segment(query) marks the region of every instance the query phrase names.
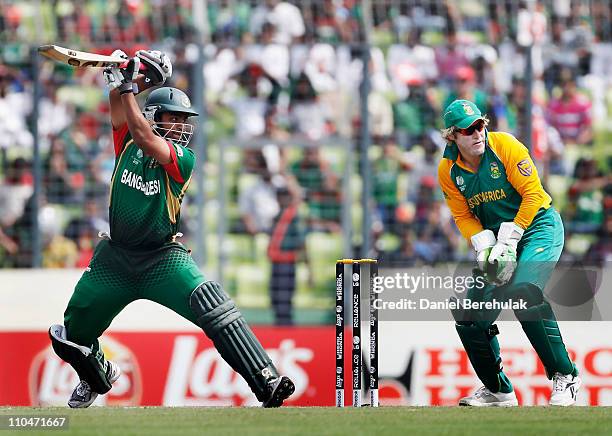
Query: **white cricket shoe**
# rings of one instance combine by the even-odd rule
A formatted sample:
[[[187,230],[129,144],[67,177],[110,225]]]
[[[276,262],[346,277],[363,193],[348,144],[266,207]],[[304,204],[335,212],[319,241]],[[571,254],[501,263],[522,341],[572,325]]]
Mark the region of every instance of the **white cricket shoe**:
[[[69,407],[74,408],[87,408],[94,402],[98,395],[98,394],[92,390],[88,382],[81,380],[74,390],[68,402]],[[111,384],[115,382],[121,375],[121,371],[118,365],[107,359],[107,374]]]
[[[507,407],[518,406],[518,403],[515,392],[505,393],[500,392],[494,393],[484,386],[481,386],[473,395],[460,399],[459,404],[461,406],[486,407]]]
[[[581,381],[580,377],[571,375],[572,374],[564,375],[558,372],[553,375],[553,388],[549,402],[549,405],[554,406],[570,406],[575,404],[576,402],[578,392],[581,385]]]

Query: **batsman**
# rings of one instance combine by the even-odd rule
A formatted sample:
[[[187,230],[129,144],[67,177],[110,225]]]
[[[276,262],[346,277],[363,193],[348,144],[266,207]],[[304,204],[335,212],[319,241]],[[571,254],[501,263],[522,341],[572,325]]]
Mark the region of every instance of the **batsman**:
[[[108,68],[104,70],[104,78],[110,89],[110,113],[113,132],[115,163],[111,182],[109,211],[110,231],[97,245],[92,260],[78,282],[64,314],[64,324],[51,326],[49,333],[55,353],[75,369],[80,379],[68,402],[69,407],[82,408],[90,406],[98,395],[107,393],[120,375],[120,367],[105,357],[98,340],[114,318],[130,303],[139,299],[147,299],[163,305],[200,327],[211,340],[225,361],[244,378],[259,401],[266,407],[279,407],[294,391],[294,384],[288,377],[280,375],[242,315],[221,285],[204,277],[186,248],[178,242],[181,202],[190,182],[195,163],[194,152],[187,147],[194,129],[188,118],[198,116],[185,93],[176,88],[160,87],[150,92],[141,111],[135,97],[137,93],[151,87],[163,85],[173,72],[169,57],[158,51],[138,51],[132,59],[118,49],[112,55],[126,58],[126,68]]]
[[[447,144],[438,169],[438,179],[448,206],[461,233],[471,244],[476,253],[478,268],[473,271],[487,279],[487,286],[470,289],[466,297],[472,301],[512,300],[523,303],[523,307],[513,310],[544,367],[548,378],[554,381],[549,405],[567,406],[575,404],[577,393],[581,383],[576,366],[569,358],[554,313],[543,292],[563,249],[564,231],[560,215],[551,205],[551,197],[544,191],[535,166],[526,147],[511,134],[486,130],[488,120],[472,101],[455,100],[444,110],[442,135]],[[461,399],[458,405],[473,406],[517,406],[518,402],[512,384],[503,370],[499,344],[496,336],[499,332],[494,322],[501,310],[453,310],[457,331],[476,374],[484,385],[472,395]]]

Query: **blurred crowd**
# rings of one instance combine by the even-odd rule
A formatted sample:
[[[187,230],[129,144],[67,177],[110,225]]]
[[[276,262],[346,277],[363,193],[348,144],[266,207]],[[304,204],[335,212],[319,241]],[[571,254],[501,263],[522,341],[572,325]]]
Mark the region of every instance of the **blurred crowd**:
[[[540,2],[399,0],[371,2],[371,10],[363,11],[361,2],[351,0],[269,1],[208,1],[202,11],[189,0],[0,1],[0,39],[3,43],[0,81],[0,267],[31,267],[33,211],[37,207],[44,267],[84,267],[88,263],[99,231],[108,231],[107,198],[113,164],[107,96],[99,70],[76,70],[45,62],[39,71],[40,97],[38,129],[42,159],[40,204],[33,205],[33,75],[27,47],[36,43],[60,41],[66,45],[109,52],[119,46],[126,51],[153,46],[171,53],[176,69],[171,84],[194,93],[195,41],[205,40],[204,78],[208,144],[212,147],[228,142],[240,149],[239,177],[232,181],[230,201],[236,212],[227,229],[231,234],[269,235],[268,258],[275,274],[295,280],[295,270],[285,266],[307,260],[305,238],[309,233],[342,234],[343,184],[350,183],[341,163],[327,157],[346,143],[353,143],[350,176],[359,179],[357,145],[363,130],[360,108],[365,70],[370,91],[366,107],[371,145],[371,197],[373,256],[411,266],[466,259],[470,255],[452,220],[436,182],[437,166],[444,144],[439,134],[441,111],[455,98],[471,99],[490,118],[490,129],[510,132],[530,146],[543,180],[564,217],[567,235],[566,258],[601,263],[612,258],[612,179],[610,175],[612,131],[612,24],[610,2],[565,0]],[[187,208],[187,232],[196,217]],[[291,298],[280,296],[275,303],[281,307]],[[271,285],[283,290],[291,285],[277,282]],[[534,80],[524,75],[529,63]],[[372,47],[364,50],[367,35]]]

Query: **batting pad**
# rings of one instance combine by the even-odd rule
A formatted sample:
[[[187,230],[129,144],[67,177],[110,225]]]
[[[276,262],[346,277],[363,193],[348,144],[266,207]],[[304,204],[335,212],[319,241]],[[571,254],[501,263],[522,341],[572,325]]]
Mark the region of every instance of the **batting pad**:
[[[66,339],[67,332],[64,326],[56,324],[49,327],[49,334],[55,353],[74,368],[81,380],[85,381],[89,384],[93,391],[99,394],[104,394],[108,392],[112,386],[108,378],[104,367],[93,352],[91,348],[77,344]]]
[[[212,281],[208,281],[196,288],[190,296],[190,307],[197,318],[197,323],[212,341],[220,354],[229,365],[245,379],[259,401],[265,401],[269,395],[267,383],[271,379],[278,377],[278,373],[271,360],[233,302],[218,283]]]

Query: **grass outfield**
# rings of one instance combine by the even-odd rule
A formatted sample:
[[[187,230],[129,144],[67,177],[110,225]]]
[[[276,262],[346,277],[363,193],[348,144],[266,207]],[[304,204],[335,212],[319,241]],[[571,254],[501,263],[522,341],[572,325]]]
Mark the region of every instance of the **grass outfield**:
[[[534,435],[551,434],[577,434],[590,435],[609,434],[612,427],[612,407],[582,407],[560,408],[547,407],[491,408],[485,409],[450,407],[390,407],[353,409],[319,408],[288,408],[274,409],[246,408],[170,408],[166,407],[134,408],[94,407],[77,411],[66,408],[0,408],[0,415],[69,415],[69,431],[54,434],[111,435],[196,435],[207,434],[238,435],[255,434],[276,435],[299,434],[343,434],[358,435],[387,434],[391,435],[411,433],[416,435],[429,434],[501,435],[506,434]],[[0,430],[0,435],[31,433],[22,431],[12,432]],[[0,420],[6,426],[6,418]],[[50,434],[43,430],[38,434]]]

